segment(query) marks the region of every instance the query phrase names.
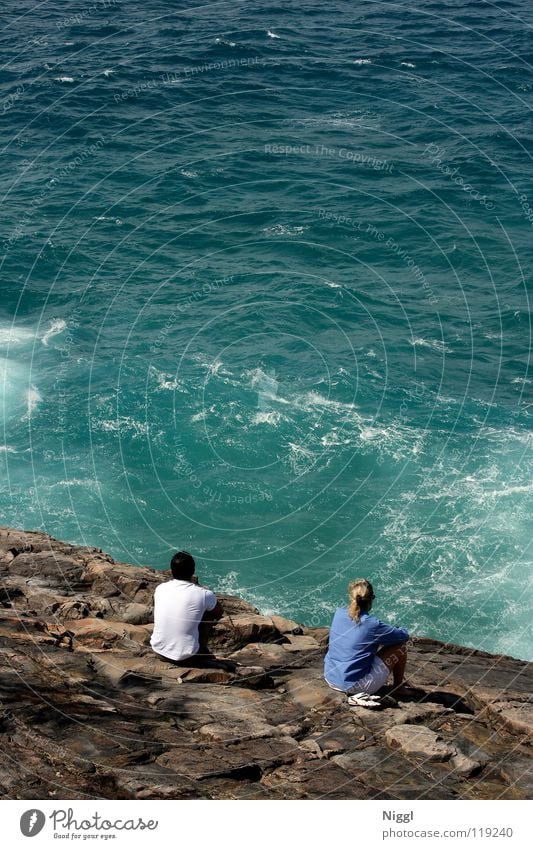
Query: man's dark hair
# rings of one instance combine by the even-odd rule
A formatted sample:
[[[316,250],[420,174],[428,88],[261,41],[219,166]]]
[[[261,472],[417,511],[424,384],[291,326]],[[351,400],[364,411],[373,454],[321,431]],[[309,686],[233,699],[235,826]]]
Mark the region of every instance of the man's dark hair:
[[[192,555],[185,551],[180,551],[173,556],[171,560],[170,566],[173,578],[177,580],[182,580],[189,581],[195,573],[195,562]]]

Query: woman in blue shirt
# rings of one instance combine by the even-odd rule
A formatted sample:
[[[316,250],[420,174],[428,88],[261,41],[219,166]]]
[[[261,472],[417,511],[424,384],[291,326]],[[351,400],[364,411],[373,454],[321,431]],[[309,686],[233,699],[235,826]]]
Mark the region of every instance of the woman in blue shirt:
[[[398,695],[403,681],[407,655],[406,645],[409,635],[405,629],[386,624],[369,614],[375,597],[372,586],[366,579],[358,579],[348,584],[349,607],[336,609],[330,631],[329,646],[324,665],[324,677],[329,686],[350,695],[357,693],[367,697],[385,685],[392,670],[394,692]]]

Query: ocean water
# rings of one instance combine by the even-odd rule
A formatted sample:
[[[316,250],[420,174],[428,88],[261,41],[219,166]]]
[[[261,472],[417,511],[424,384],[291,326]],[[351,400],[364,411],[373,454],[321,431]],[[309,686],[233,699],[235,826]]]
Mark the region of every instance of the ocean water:
[[[376,585],[378,614],[421,634],[523,658],[533,658],[532,614],[533,378],[530,367],[533,253],[532,9],[527,0],[423,2],[221,2],[211,3],[18,0],[4,5],[1,14],[0,127],[2,216],[0,238],[0,522],[102,547],[120,559],[164,568],[172,551],[183,547],[195,553],[201,578],[215,588],[241,594],[261,607],[317,625],[327,624],[350,579],[365,575]]]

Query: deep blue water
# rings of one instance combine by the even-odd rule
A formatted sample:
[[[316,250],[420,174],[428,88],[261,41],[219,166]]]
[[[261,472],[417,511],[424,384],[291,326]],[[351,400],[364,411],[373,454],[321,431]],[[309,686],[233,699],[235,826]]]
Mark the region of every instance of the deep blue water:
[[[0,240],[0,380],[3,424],[0,436],[0,521],[103,547],[119,559],[165,567],[171,551],[184,546],[197,556],[201,578],[216,588],[241,593],[261,607],[316,624],[327,624],[350,579],[364,575],[376,584],[378,613],[420,634],[532,659],[531,565],[533,375],[529,371],[533,253],[532,9],[527,0],[491,2],[220,2],[196,7],[186,2],[12,2],[1,12],[0,129],[2,214]]]

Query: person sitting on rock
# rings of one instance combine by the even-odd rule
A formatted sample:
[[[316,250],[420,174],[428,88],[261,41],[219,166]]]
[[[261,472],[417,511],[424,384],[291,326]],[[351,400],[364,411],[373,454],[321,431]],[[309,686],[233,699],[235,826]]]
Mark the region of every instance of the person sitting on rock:
[[[195,572],[195,560],[188,552],[180,551],[172,557],[170,565],[172,579],[157,586],[154,595],[154,628],[150,642],[152,649],[161,659],[182,665],[193,666],[211,665],[215,659],[209,651],[207,643],[209,634],[214,624],[223,614],[223,610],[215,594],[210,590],[199,585]]]
[[[386,624],[369,614],[375,597],[371,583],[364,579],[358,579],[348,584],[349,606],[336,609],[330,630],[329,645],[324,664],[324,678],[329,686],[348,695],[350,704],[372,707],[378,707],[381,701],[374,694],[386,684],[391,670],[393,675],[393,694],[401,695],[407,656],[406,643],[410,636],[405,629]]]

